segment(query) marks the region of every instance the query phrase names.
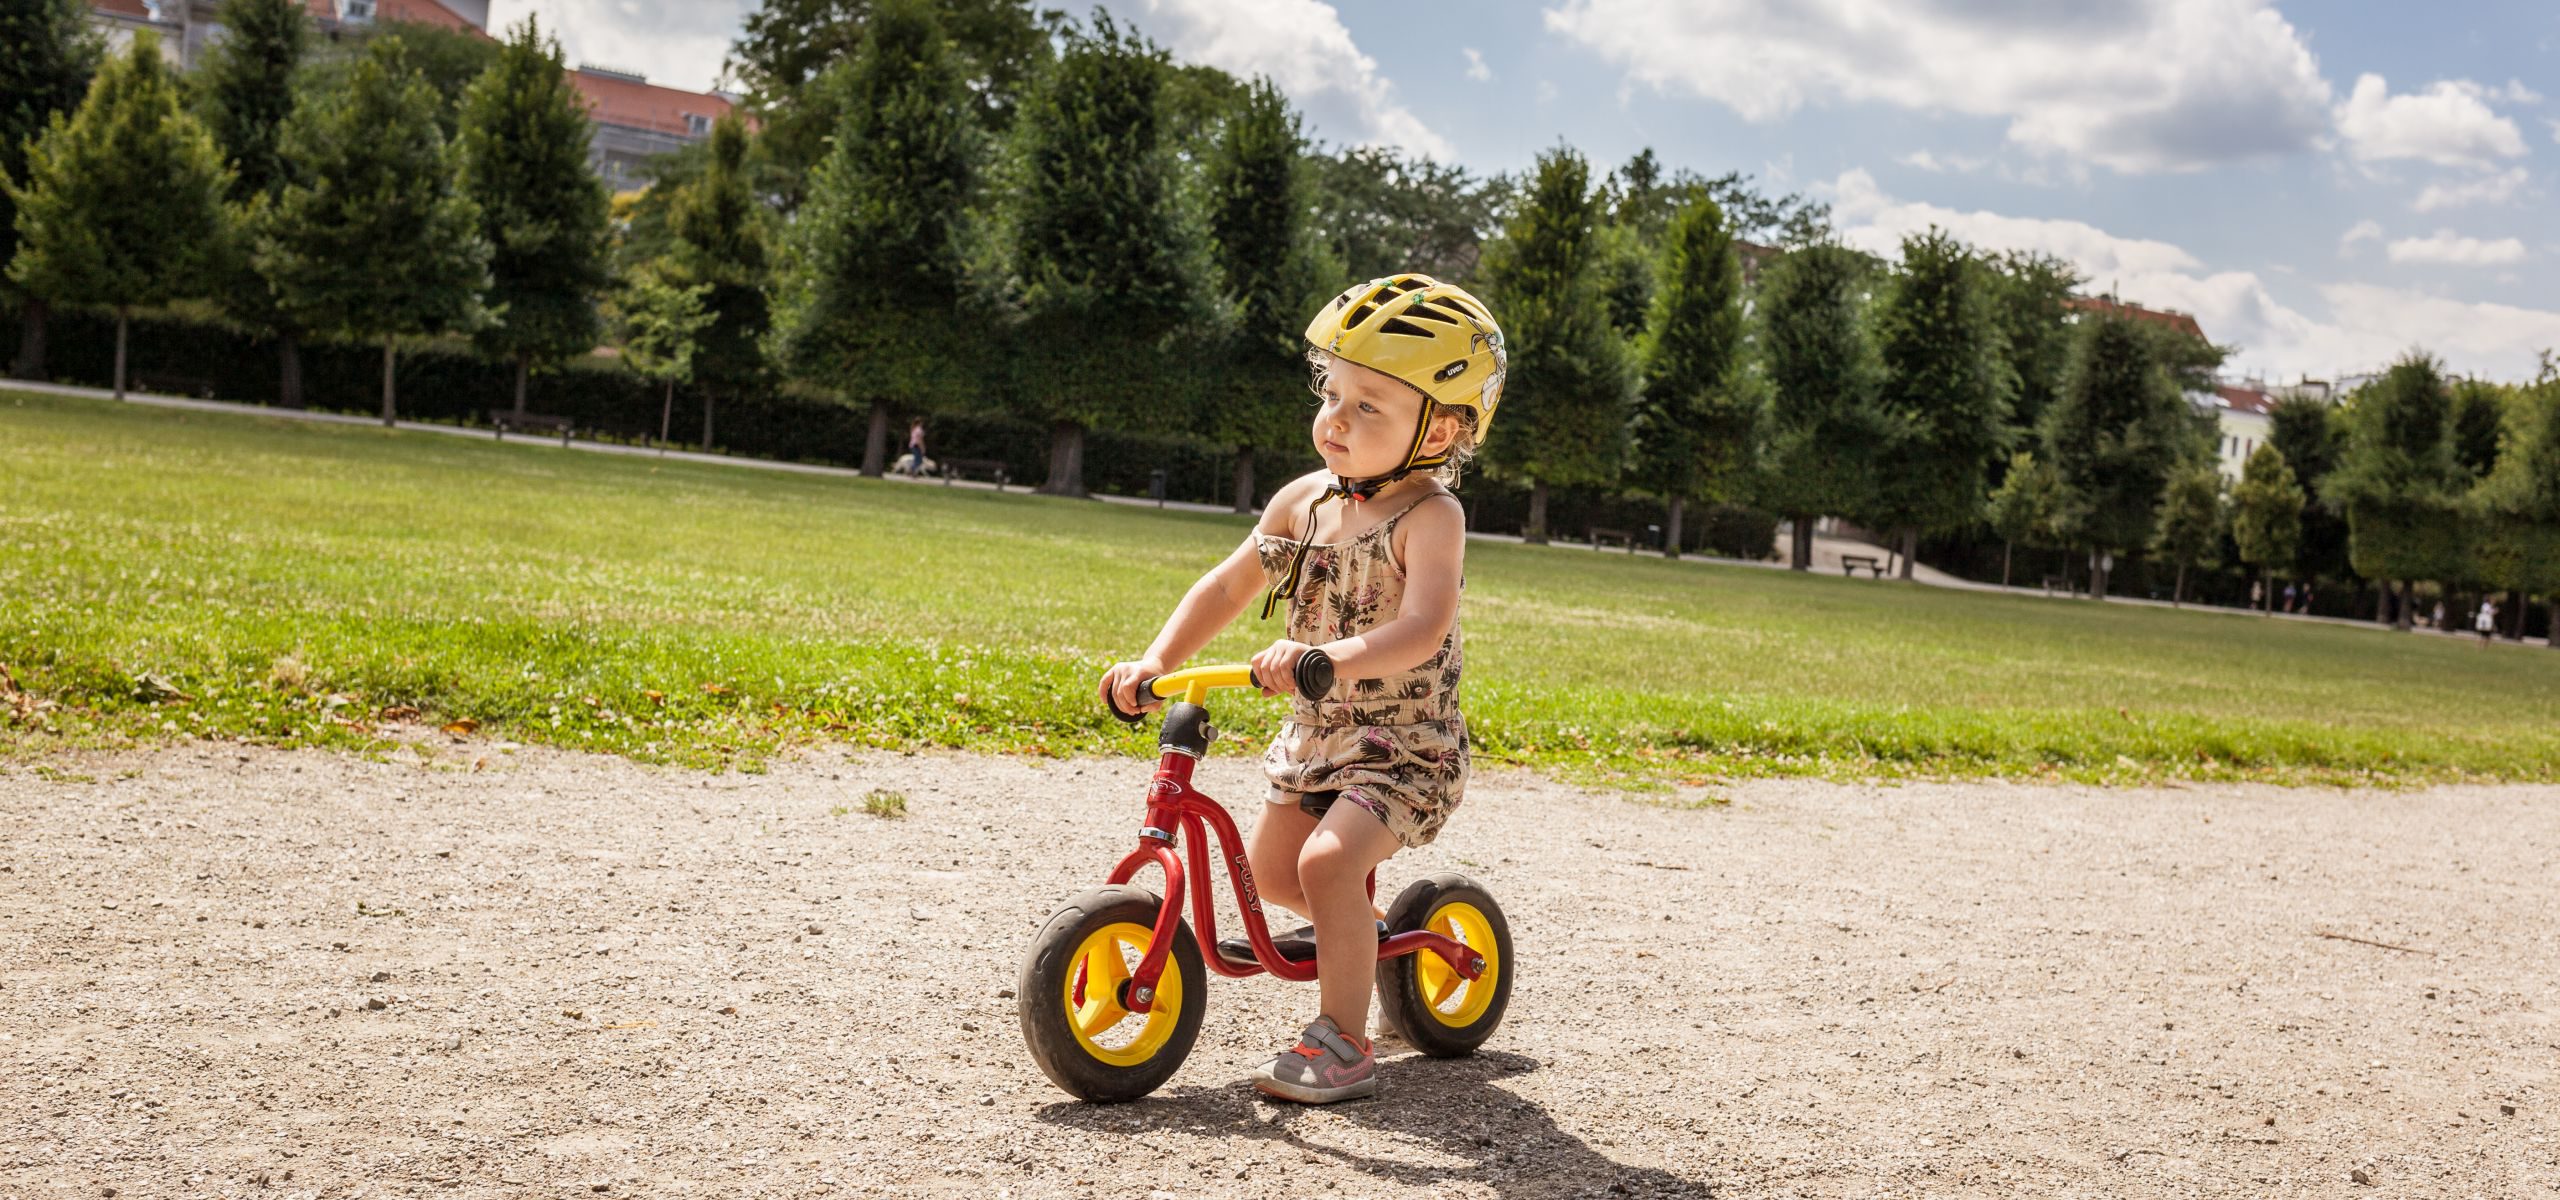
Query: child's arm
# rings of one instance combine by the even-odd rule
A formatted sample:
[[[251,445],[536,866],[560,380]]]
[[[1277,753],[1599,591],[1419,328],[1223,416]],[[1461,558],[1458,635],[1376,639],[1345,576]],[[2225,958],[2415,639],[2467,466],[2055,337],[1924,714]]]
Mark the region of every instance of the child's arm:
[[[1372,679],[1416,668],[1439,651],[1457,615],[1465,544],[1464,513],[1453,497],[1443,496],[1424,501],[1402,520],[1406,587],[1397,616],[1362,634],[1317,646],[1333,659],[1337,679]],[[1252,662],[1258,678],[1282,683],[1282,691],[1290,691],[1297,661],[1308,646],[1283,640],[1255,655]]]
[[[1290,537],[1289,515],[1307,502],[1305,478],[1284,486],[1266,507],[1262,519],[1234,551],[1192,585],[1140,660],[1116,664],[1103,675],[1099,691],[1126,712],[1149,711],[1162,703],[1154,696],[1139,696],[1135,688],[1139,680],[1169,672],[1190,659],[1259,597],[1266,581],[1256,538],[1264,532]]]

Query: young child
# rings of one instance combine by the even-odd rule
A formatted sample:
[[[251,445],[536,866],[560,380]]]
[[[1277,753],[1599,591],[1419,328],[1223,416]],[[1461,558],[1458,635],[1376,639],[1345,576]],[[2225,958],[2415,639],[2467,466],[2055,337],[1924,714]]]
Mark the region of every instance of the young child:
[[[1292,693],[1296,662],[1312,645],[1334,659],[1337,683],[1326,696],[1297,696],[1264,761],[1273,790],[1249,837],[1248,855],[1260,897],[1311,918],[1312,926],[1280,939],[1315,940],[1322,1012],[1292,1047],[1255,1072],[1255,1086],[1269,1095],[1316,1104],[1376,1093],[1368,1020],[1379,934],[1365,884],[1372,869],[1400,848],[1428,844],[1460,801],[1469,770],[1469,745],[1459,702],[1464,512],[1449,489],[1484,436],[1499,399],[1507,362],[1501,333],[1489,311],[1468,292],[1421,275],[1404,273],[1354,286],[1329,303],[1306,329],[1319,397],[1311,434],[1324,468],[1280,488],[1251,536],[1188,591],[1142,659],[1109,668],[1100,689],[1126,711],[1158,705],[1135,684],[1179,667],[1263,594],[1262,616],[1285,610],[1286,633],[1251,659],[1256,675],[1274,695]]]

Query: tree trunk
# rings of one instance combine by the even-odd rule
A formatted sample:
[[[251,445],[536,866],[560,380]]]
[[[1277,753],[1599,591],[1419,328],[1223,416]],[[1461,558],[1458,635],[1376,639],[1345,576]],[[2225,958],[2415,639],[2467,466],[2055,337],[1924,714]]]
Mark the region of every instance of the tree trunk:
[[[669,445],[671,434],[672,403],[676,385],[675,379],[671,377],[666,381],[662,411],[662,420],[659,447],[663,456]]]
[[[714,395],[707,388],[704,393],[701,450],[706,453],[712,453],[714,425]]]
[[[1915,528],[1906,527],[1902,532],[1899,540],[1901,561],[1898,571],[1898,578],[1904,581],[1911,581],[1913,577],[1913,563],[1916,552],[1917,533]]]
[[[2275,590],[2272,586],[2272,565],[2262,566],[2262,588],[2263,594],[2262,615],[2272,615]]]
[[[129,321],[129,309],[119,306],[116,310],[117,323],[113,375],[114,397],[119,401],[126,399],[127,340]]]
[[[877,479],[884,475],[891,418],[889,402],[885,399],[875,399],[871,405],[870,417],[861,469],[862,476]]]
[[[2182,608],[2183,602],[2184,585],[2188,568],[2186,563],[2182,560],[2178,562],[2173,585],[2173,608]]]
[[[2522,644],[2526,635],[2526,614],[2529,607],[2529,596],[2520,590],[2509,592],[2510,601],[2514,612],[2512,639]]]
[[[1250,446],[1239,446],[1235,452],[1233,480],[1233,511],[1238,514],[1249,514],[1254,512],[1255,482],[1254,453]]]
[[[1663,552],[1665,559],[1676,560],[1681,557],[1684,532],[1685,496],[1675,494],[1668,498]]]
[[[2390,624],[2390,584],[2388,580],[2375,580],[2377,591],[2377,600],[2374,619],[2379,624]]]
[[[387,336],[384,344],[382,402],[382,422],[385,427],[395,426],[395,379],[394,372],[396,349],[396,337]]]
[[[2413,625],[2413,614],[2412,609],[2414,601],[2412,582],[2403,580],[2399,582],[2397,604],[2392,627],[2400,631],[2409,631]]]
[[[1544,479],[1532,479],[1531,498],[1523,535],[1523,544],[1536,545],[1548,544],[1550,539],[1546,525],[1548,493],[1548,485]]]
[[[519,419],[525,415],[529,369],[529,354],[519,353],[516,357],[514,404],[513,413]]]
[[[286,409],[300,410],[306,407],[303,389],[298,336],[290,331],[279,333],[278,348],[280,368],[279,406]]]
[[[2560,593],[2556,593],[2547,599],[2547,647],[2560,649]]]
[[[29,298],[22,310],[21,342],[12,375],[21,380],[42,381],[46,380],[46,330],[49,307],[44,300]]]
[[[1796,571],[1809,571],[1811,563],[1812,539],[1812,518],[1808,515],[1799,513],[1790,516],[1790,569]]]
[[[2004,549],[2002,583],[2004,589],[2011,586],[2011,573],[2014,550],[2014,540],[2004,540]]]
[[[1072,421],[1052,421],[1048,475],[1037,491],[1043,494],[1076,497],[1088,495],[1082,476],[1082,460],[1086,431],[1082,425]]]

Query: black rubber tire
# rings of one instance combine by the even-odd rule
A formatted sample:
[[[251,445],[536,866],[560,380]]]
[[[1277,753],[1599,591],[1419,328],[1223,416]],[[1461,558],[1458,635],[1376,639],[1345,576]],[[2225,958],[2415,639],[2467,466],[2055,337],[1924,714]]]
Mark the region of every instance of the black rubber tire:
[[[1465,1026],[1452,1026],[1429,1010],[1418,979],[1417,963],[1420,953],[1383,960],[1378,967],[1377,983],[1383,1018],[1409,1046],[1432,1057],[1461,1057],[1472,1053],[1493,1035],[1504,1014],[1517,965],[1506,918],[1488,891],[1471,879],[1458,873],[1440,873],[1408,884],[1388,910],[1386,921],[1391,934],[1424,929],[1430,915],[1449,902],[1469,903],[1485,916],[1494,940],[1493,999],[1482,1014]]]
[[[1110,1103],[1136,1099],[1152,1093],[1175,1073],[1195,1044],[1205,1008],[1207,978],[1197,940],[1185,920],[1177,923],[1166,975],[1181,980],[1182,1000],[1169,1041],[1154,1054],[1136,1065],[1119,1066],[1094,1057],[1077,1037],[1059,1000],[1075,967],[1075,951],[1096,930],[1122,921],[1152,928],[1162,907],[1159,895],[1133,884],[1097,888],[1073,899],[1046,921],[1023,959],[1016,991],[1019,1019],[1027,1047],[1043,1073],[1067,1093],[1087,1101]]]

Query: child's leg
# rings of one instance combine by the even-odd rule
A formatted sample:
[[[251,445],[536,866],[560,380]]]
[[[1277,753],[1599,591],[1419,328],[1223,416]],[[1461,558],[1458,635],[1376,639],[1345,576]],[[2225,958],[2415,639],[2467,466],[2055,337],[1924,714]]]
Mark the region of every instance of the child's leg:
[[[1299,876],[1299,858],[1302,847],[1318,825],[1318,819],[1302,810],[1295,795],[1276,792],[1273,799],[1265,804],[1248,837],[1247,850],[1257,892],[1266,905],[1276,905],[1302,915],[1310,914]]]
[[[1296,863],[1296,874],[1317,931],[1318,964],[1322,1011],[1342,1032],[1366,1040],[1378,941],[1365,881],[1371,871],[1401,847],[1396,837],[1378,817],[1346,799],[1337,801],[1305,841]]]

